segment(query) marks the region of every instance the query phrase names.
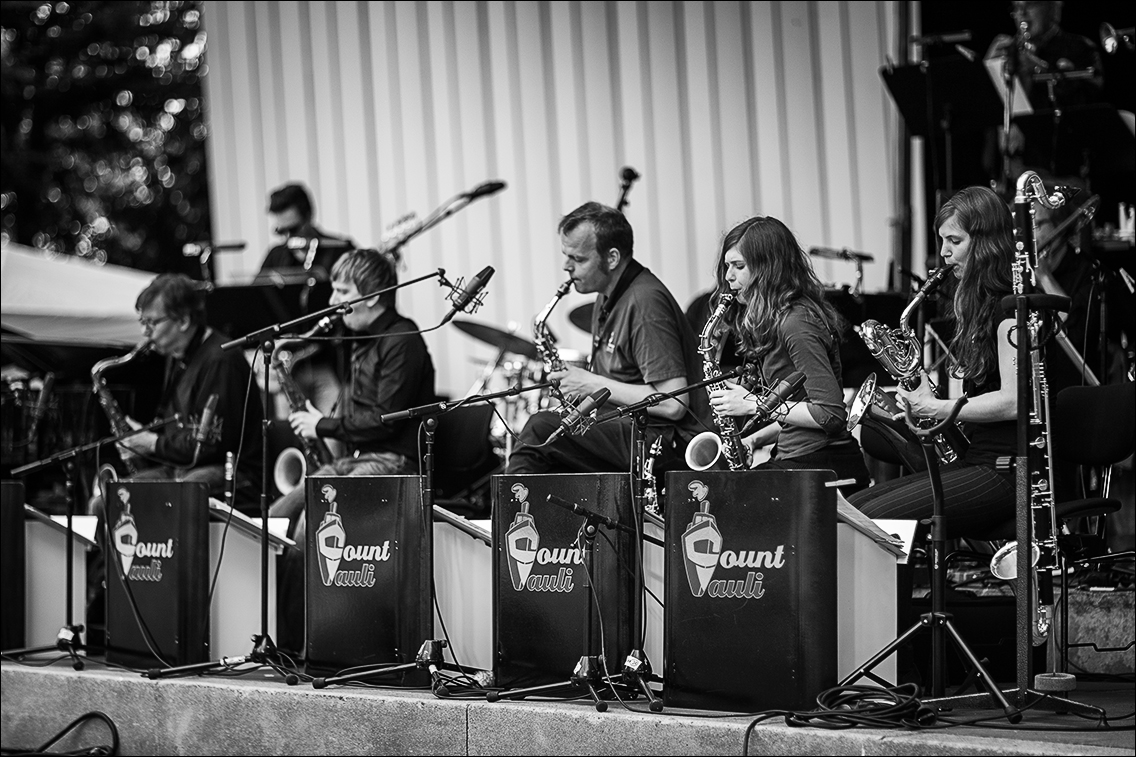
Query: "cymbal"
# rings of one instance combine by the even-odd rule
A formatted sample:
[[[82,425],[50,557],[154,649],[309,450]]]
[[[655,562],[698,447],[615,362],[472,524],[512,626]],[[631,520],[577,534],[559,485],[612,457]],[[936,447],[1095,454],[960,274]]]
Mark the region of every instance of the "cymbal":
[[[455,319],[453,322],[456,328],[474,338],[502,350],[527,357],[531,359],[538,359],[539,355],[536,345],[532,342],[515,334],[510,333],[490,325],[468,320],[461,320]]]
[[[568,317],[569,321],[578,328],[587,333],[591,334],[591,324],[594,301],[578,306],[570,311]]]

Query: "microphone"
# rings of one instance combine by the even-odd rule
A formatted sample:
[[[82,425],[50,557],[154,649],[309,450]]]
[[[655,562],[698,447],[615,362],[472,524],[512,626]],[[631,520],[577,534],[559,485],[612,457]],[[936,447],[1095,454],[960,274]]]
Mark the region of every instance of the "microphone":
[[[492,266],[487,266],[473,277],[465,288],[456,285],[449,296],[453,302],[453,306],[443,319],[440,326],[446,324],[459,312],[463,312],[473,303],[472,313],[481,304],[481,300],[478,296],[496,271]]]
[[[963,30],[956,32],[951,32],[940,34],[920,36],[921,35],[911,35],[909,38],[910,43],[924,46],[944,44],[956,44],[971,41],[972,35],[970,30]]]
[[[582,401],[562,419],[561,424],[548,438],[545,444],[551,443],[567,432],[574,434],[579,433],[579,428],[584,418],[607,401],[611,393],[606,387],[598,390]]]
[[[740,432],[740,436],[746,436],[773,422],[772,416],[776,408],[797,392],[804,385],[806,378],[803,372],[795,371],[787,378],[779,382],[773,389],[768,391],[759,398],[755,415],[743,427]]]
[[[31,417],[31,426],[28,438],[28,444],[33,444],[37,438],[38,434],[38,428],[42,419],[46,412],[48,400],[52,391],[55,378],[55,374],[49,371],[45,377],[36,403],[32,410]]]
[[[489,196],[497,193],[506,187],[506,183],[499,180],[489,180],[480,184],[468,192],[465,193],[461,196],[470,201],[477,199],[484,196]]]
[[[203,410],[198,424],[195,430],[194,437],[195,447],[191,467],[196,465],[202,446],[208,439],[216,410],[218,399],[218,393],[213,393],[209,397]]]
[[[247,243],[243,241],[238,241],[234,242],[229,242],[212,244],[208,242],[204,242],[188,243],[183,245],[182,252],[183,256],[188,257],[197,257],[202,255],[208,251],[217,252],[239,251],[245,249]]]
[[[629,166],[626,166],[621,169],[620,175],[623,182],[630,184],[640,178],[640,174],[633,168]]]

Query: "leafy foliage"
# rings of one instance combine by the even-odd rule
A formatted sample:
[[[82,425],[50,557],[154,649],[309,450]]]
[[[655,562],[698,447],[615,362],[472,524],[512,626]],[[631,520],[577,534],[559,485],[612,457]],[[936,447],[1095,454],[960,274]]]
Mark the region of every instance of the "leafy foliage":
[[[0,233],[4,239],[48,250],[153,271],[182,270],[193,273],[197,263],[180,254],[184,243],[210,239],[205,141],[207,135],[201,81],[206,72],[201,0],[182,2],[19,2],[0,3],[0,60],[2,108],[0,115]]]

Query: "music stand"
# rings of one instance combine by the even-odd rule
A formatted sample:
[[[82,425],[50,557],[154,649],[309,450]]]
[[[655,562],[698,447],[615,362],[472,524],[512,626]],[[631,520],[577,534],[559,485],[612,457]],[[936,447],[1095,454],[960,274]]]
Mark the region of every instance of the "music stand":
[[[1054,110],[1038,111],[1030,115],[1019,116],[1013,121],[1020,127],[1027,144],[1052,145],[1052,153],[1047,168],[1055,175],[1083,175],[1090,178],[1106,176],[1130,177],[1136,168],[1136,142],[1114,106],[1106,102]]]
[[[1002,102],[982,62],[978,60],[971,61],[959,54],[903,66],[881,68],[880,73],[886,87],[912,135],[925,137],[930,141],[941,131],[945,139],[946,177],[945,191],[953,192],[952,143],[954,130],[975,130],[998,125],[1004,116]],[[933,177],[937,189],[940,185],[933,143],[930,148],[932,157]]]

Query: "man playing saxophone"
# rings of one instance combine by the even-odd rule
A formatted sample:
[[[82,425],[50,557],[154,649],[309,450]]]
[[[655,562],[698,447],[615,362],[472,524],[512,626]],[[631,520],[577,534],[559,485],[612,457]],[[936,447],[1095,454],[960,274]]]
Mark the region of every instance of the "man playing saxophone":
[[[415,322],[397,311],[394,291],[354,304],[342,322],[355,335],[344,338],[350,346],[350,370],[339,417],[324,416],[309,400],[306,409],[294,410],[288,418],[296,435],[308,439],[338,439],[346,444],[349,453],[314,471],[315,475],[363,476],[419,473],[418,447],[419,421],[411,419],[384,424],[379,416],[435,401],[435,371],[431,356]],[[347,252],[333,265],[331,304],[341,304],[397,284],[396,255],[372,249],[360,249]],[[278,640],[281,647],[298,651],[302,646],[303,600],[302,549],[285,555],[291,567],[282,587],[282,622]],[[293,538],[302,546],[306,531],[304,512],[306,488],[302,482],[271,506],[270,516],[290,518]]]
[[[157,418],[178,416],[183,423],[138,433],[120,442],[120,453],[140,469],[133,479],[161,479],[206,482],[212,496],[223,493],[225,452],[239,453],[238,478],[258,479],[261,442],[262,406],[258,391],[250,387],[250,366],[242,353],[220,349],[228,337],[207,326],[204,293],[199,284],[183,274],[161,274],[139,294],[136,303],[141,329],[149,348],[166,360]],[[128,417],[126,422],[135,430],[143,425]],[[200,428],[203,419],[208,428]]]
[[[569,402],[577,402],[603,389],[610,391],[608,408],[636,403],[657,392],[670,392],[701,379],[701,365],[694,334],[678,303],[660,280],[633,257],[633,230],[622,212],[591,201],[570,212],[559,223],[564,269],[579,293],[600,293],[593,308],[590,371],[569,365],[549,375]],[[520,434],[520,442],[509,459],[508,474],[560,472],[624,472],[631,469],[633,419],[626,418],[595,425],[582,436],[562,435],[549,445],[545,443],[562,422],[555,412],[534,413]],[[710,427],[706,392],[697,390],[681,400],[668,399],[650,408],[645,443],[650,446],[661,437],[661,454],[656,473],[681,460],[687,442],[700,431]]]

